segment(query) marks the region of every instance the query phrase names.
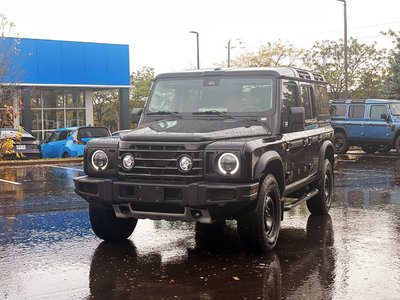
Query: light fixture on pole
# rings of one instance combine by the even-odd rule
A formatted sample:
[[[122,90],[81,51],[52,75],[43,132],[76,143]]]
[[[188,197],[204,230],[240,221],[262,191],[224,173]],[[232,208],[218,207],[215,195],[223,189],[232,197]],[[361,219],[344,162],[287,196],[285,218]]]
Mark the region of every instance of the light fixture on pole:
[[[348,56],[347,37],[347,5],[346,0],[338,0],[336,1],[343,2],[344,8],[344,62],[345,88],[344,98],[347,99],[348,97]]]
[[[199,33],[195,31],[190,31],[190,33],[196,34],[197,46],[197,69],[200,69],[199,53]]]

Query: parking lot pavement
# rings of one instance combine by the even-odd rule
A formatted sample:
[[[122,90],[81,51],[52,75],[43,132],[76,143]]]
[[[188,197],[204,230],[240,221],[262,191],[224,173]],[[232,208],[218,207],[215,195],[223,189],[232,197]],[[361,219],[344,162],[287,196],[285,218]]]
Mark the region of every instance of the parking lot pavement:
[[[335,185],[333,206],[328,217],[310,216],[304,204],[285,214],[277,249],[265,255],[248,255],[243,251],[234,222],[230,220],[224,235],[203,240],[195,237],[194,224],[160,221],[140,220],[130,240],[122,244],[103,243],[91,232],[86,203],[73,192],[73,177],[83,174],[79,165],[20,167],[0,168],[0,298],[11,299],[35,298],[40,299],[123,299],[127,298],[138,299],[245,299],[396,299],[400,293],[400,202],[400,161],[390,156],[352,155],[338,156],[335,168]]]

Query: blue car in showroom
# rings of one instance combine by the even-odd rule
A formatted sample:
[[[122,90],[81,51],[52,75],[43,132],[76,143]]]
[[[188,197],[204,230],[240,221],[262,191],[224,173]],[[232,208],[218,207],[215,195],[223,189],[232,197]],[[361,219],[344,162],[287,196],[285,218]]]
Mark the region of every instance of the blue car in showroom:
[[[95,126],[86,126],[84,127],[74,127],[62,128],[58,129],[51,134],[48,138],[43,140],[41,148],[43,158],[61,158],[76,157],[83,156],[85,147],[87,142],[92,139],[96,138],[105,137],[109,137],[111,134],[107,127]]]

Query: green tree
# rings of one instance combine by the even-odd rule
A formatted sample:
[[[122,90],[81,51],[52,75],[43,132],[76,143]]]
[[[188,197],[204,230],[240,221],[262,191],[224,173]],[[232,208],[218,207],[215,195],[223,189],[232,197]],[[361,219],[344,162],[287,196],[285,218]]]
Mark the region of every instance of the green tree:
[[[109,127],[112,132],[118,130],[119,130],[119,101],[118,90],[108,90],[104,91],[97,91],[93,93],[93,107],[94,121],[95,125],[100,126],[104,126]]]
[[[281,41],[276,42],[269,42],[260,45],[257,51],[246,51],[244,54],[240,55],[231,62],[231,66],[236,67],[259,67],[282,66],[294,66],[298,65],[299,61],[299,57],[303,54],[304,50],[302,49],[297,49],[294,45],[290,43],[286,44]]]
[[[384,75],[387,71],[387,49],[376,49],[376,43],[370,45],[359,43],[355,38],[350,38],[348,45],[348,80],[349,98],[377,98],[381,97],[381,89]],[[306,50],[302,58],[305,67],[323,75],[329,86],[330,97],[334,99],[339,99],[343,97],[345,91],[344,68],[344,45],[343,40],[335,41],[325,40],[323,41],[317,41],[310,50]]]
[[[130,92],[130,104],[131,108],[137,108],[144,107],[144,105],[151,87],[152,81],[154,77],[155,73],[154,69],[146,66],[132,73],[130,77],[130,83],[131,87]]]
[[[382,34],[392,37],[395,44],[395,48],[390,51],[389,62],[390,67],[388,74],[385,78],[382,88],[382,93],[385,98],[392,99],[400,99],[400,32],[394,32],[393,30],[389,30],[389,31]]]

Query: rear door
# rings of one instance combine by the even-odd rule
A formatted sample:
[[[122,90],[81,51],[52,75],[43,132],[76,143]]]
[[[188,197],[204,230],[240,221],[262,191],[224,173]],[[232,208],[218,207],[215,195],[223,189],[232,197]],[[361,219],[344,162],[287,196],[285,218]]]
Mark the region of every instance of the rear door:
[[[355,140],[364,139],[365,137],[365,104],[351,104],[349,105],[348,114],[348,118],[345,124],[345,125],[348,135],[349,138]]]
[[[382,114],[388,116],[388,113],[386,104],[371,104],[369,113],[368,118],[365,125],[366,126],[365,130],[366,134],[365,135],[368,139],[380,141],[387,141],[391,139],[391,128],[389,123],[386,119],[382,118]]]

